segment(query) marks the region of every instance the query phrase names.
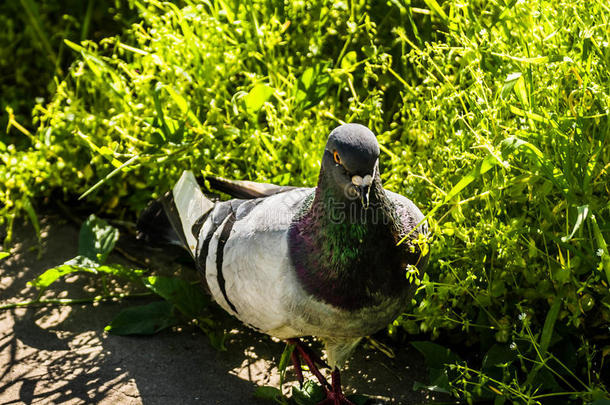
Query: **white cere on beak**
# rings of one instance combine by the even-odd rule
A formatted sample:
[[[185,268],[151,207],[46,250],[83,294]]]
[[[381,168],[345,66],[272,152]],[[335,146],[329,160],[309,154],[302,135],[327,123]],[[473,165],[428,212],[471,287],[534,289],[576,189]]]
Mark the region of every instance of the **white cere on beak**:
[[[370,186],[372,184],[373,178],[371,175],[367,174],[362,180],[362,184],[365,186]]]
[[[360,186],[363,184],[364,180],[361,176],[357,175],[354,175],[352,178],[352,184],[354,184],[356,186]],[[367,177],[371,177],[368,175],[364,177],[366,178]]]

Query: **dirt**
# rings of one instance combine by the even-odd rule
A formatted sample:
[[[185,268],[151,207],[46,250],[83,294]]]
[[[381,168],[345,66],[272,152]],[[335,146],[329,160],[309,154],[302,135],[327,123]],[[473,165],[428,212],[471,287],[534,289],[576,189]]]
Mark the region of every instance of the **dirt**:
[[[279,387],[277,363],[284,347],[283,343],[250,330],[228,315],[222,319],[222,325],[229,334],[226,343],[228,350],[223,352],[215,350],[201,331],[189,325],[164,331],[154,336],[142,337],[115,336],[104,331],[104,327],[124,308],[152,300],[148,298],[105,303],[19,308],[0,310],[0,404],[265,404],[274,403],[255,399],[253,393],[257,386],[269,385]],[[10,256],[0,262],[0,305],[35,299],[37,291],[26,283],[45,270],[76,256],[78,240],[78,226],[53,213],[42,220],[42,240],[40,244],[32,227],[24,224],[17,225]],[[373,396],[378,404],[424,404],[433,400],[429,393],[412,391],[413,381],[425,381],[426,371],[422,357],[409,345],[397,348],[394,360],[365,343],[357,349],[342,374],[345,390]],[[150,256],[147,250],[130,242],[120,242],[119,247],[126,255],[112,254],[108,261],[136,265],[125,258],[135,256],[135,260],[147,262],[146,266],[169,273],[187,273],[192,271],[170,255]],[[88,275],[72,275],[50,287],[43,296],[50,298],[86,298],[99,294],[99,279]],[[289,368],[287,390],[296,383]]]

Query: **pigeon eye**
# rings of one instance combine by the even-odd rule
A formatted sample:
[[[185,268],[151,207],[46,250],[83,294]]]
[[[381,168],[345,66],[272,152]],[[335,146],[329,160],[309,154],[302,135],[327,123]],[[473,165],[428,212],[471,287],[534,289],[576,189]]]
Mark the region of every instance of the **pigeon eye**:
[[[334,151],[333,154],[334,160],[337,164],[341,164],[341,160],[337,151]]]

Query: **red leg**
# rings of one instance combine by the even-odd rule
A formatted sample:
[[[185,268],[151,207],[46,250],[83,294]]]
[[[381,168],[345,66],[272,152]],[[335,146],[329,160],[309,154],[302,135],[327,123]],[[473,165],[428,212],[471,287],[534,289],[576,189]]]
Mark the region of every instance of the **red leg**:
[[[326,379],[321,373],[318,368],[317,365],[324,367],[328,367],[329,366],[310,350],[306,347],[297,339],[288,339],[287,342],[291,344],[295,345],[295,349],[307,365],[311,371],[325,389],[328,390],[331,386]],[[300,368],[300,361],[299,361],[297,374],[297,378],[299,378],[299,373],[301,373],[301,379],[302,375]],[[296,370],[296,363],[295,368]],[[293,361],[294,364],[294,358]]]
[[[332,373],[332,390],[327,390],[326,395],[327,395],[326,399],[319,403],[318,405],[355,405],[346,398],[342,392],[340,374],[339,369],[335,368]]]
[[[304,379],[301,367],[301,362],[297,351],[293,350],[291,354],[291,358],[294,368],[295,373],[299,382],[299,385],[302,389],[303,385]]]
[[[329,368],[330,367],[298,339],[288,339],[287,343],[296,346],[291,355],[291,359],[294,366],[297,379],[302,387],[303,381],[303,374],[301,368],[301,362],[300,357],[306,363],[312,373],[318,380],[322,386],[326,394],[326,398],[317,405],[355,405],[346,398],[342,392],[340,372],[337,367],[333,370],[331,376],[333,380],[331,385],[319,370],[318,366]]]

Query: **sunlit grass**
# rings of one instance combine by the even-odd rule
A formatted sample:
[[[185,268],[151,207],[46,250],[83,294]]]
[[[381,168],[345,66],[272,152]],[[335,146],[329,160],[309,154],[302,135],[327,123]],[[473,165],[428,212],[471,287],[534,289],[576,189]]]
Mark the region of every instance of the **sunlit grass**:
[[[610,111],[610,7],[604,2],[444,2],[429,1],[372,6],[327,2],[284,3],[223,1],[189,5],[184,8],[151,0],[137,4],[143,20],[122,35],[98,42],[66,43],[79,56],[50,103],[36,107],[30,147],[19,149],[1,142],[0,197],[4,221],[24,212],[34,219],[37,198],[59,188],[69,195],[81,195],[105,214],[132,217],[150,199],[169,188],[185,168],[240,179],[313,186],[316,182],[321,151],[328,132],[341,122],[360,122],[374,129],[382,146],[382,177],[387,188],[408,196],[428,213],[432,231],[430,267],[414,304],[389,330],[399,340],[403,330],[437,337],[448,331],[461,331],[442,344],[468,345],[472,350],[487,354],[508,351],[504,367],[461,366],[449,388],[463,397],[504,395],[518,402],[541,401],[553,392],[577,392],[567,395],[585,402],[607,395],[602,374],[610,315],[610,258],[607,245],[610,240]],[[565,371],[566,356],[572,357],[571,375]]]

